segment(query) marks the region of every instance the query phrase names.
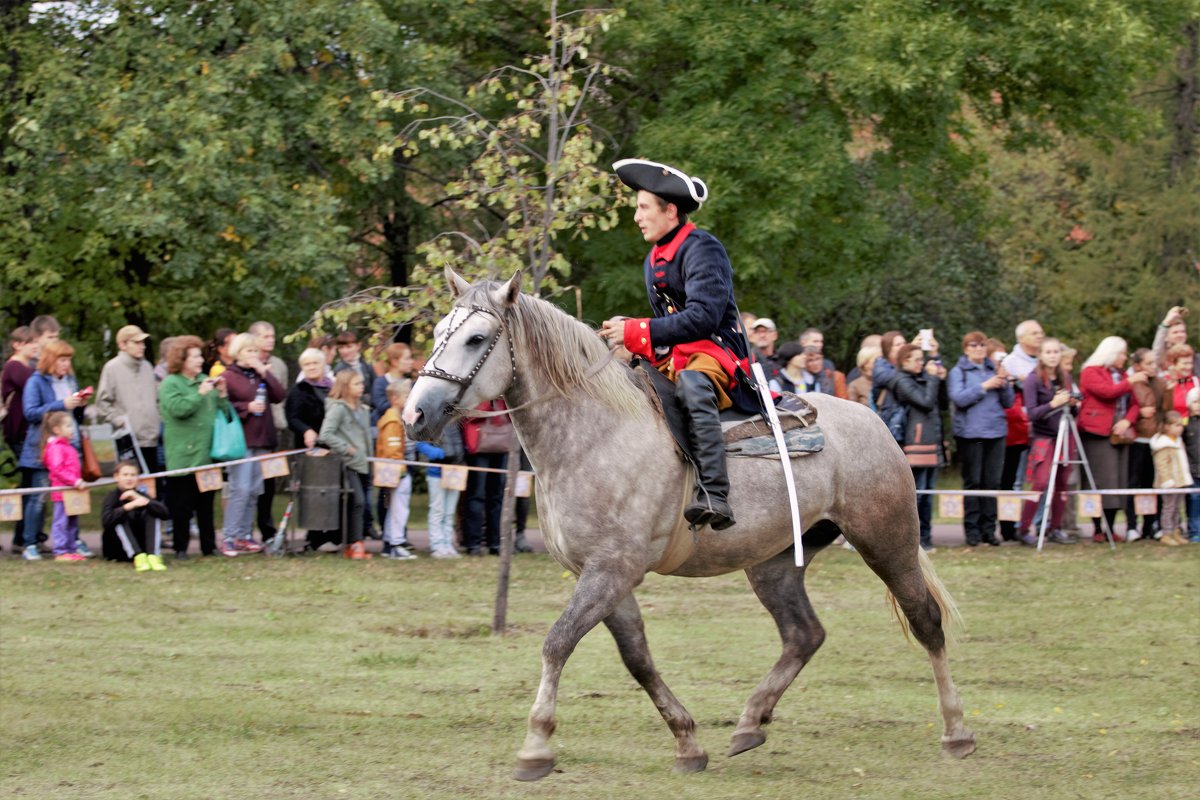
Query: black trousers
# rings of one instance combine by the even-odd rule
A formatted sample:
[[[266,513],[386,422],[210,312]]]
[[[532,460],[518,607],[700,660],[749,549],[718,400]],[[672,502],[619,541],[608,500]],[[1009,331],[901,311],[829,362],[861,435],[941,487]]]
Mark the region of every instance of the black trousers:
[[[1129,445],[1128,470],[1128,488],[1149,488],[1153,486],[1154,472],[1153,455],[1148,443],[1136,442]],[[1149,537],[1158,523],[1158,513],[1142,516],[1142,536]],[[1126,499],[1126,517],[1129,527],[1135,527],[1136,520],[1134,495],[1129,495]]]
[[[989,439],[956,437],[961,464],[964,490],[991,490],[1000,489],[1005,453],[1005,437]],[[964,532],[968,546],[993,539],[996,528],[996,498],[968,496],[964,498]]]
[[[501,512],[505,483],[505,475],[501,473],[470,471],[468,479],[467,488],[464,494],[465,503],[462,521],[463,545],[470,550],[485,547],[497,554],[500,546]],[[507,454],[501,453],[471,454],[466,456],[467,466],[505,469],[507,461]]]
[[[194,474],[166,477],[168,492],[167,505],[171,513],[173,548],[176,553],[187,553],[190,538],[189,527],[190,519],[195,516],[199,533],[200,550],[203,555],[212,555],[216,552],[213,510],[215,492],[200,492]]]
[[[368,503],[370,480],[370,475],[346,469],[344,479],[347,490],[346,499],[346,526],[344,540],[346,544],[363,541],[365,537],[365,517],[368,510]]]
[[[1023,483],[1023,476],[1017,476],[1018,469],[1022,464],[1022,456],[1028,449],[1028,445],[1014,445],[1005,447],[1003,466],[1001,473],[1000,488],[1004,490],[1014,489],[1019,479]],[[1017,537],[1017,521],[1000,521],[999,525],[1002,539],[1006,541],[1015,541]]]

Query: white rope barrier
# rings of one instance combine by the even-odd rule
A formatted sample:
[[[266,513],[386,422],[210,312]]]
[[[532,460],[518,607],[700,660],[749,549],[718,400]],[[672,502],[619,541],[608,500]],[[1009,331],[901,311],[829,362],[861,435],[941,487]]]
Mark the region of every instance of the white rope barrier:
[[[320,454],[320,449],[300,449],[274,452],[235,460],[216,462],[201,466],[143,474],[138,475],[139,480],[181,476],[246,463],[257,462],[300,454],[327,455],[337,455],[328,450]],[[450,464],[368,457],[369,463],[383,463],[402,464],[408,467],[451,467],[487,473],[507,474],[508,469],[469,466],[465,464]],[[19,489],[0,489],[0,496],[15,496],[75,490],[75,486],[53,486]],[[114,478],[102,478],[95,481],[85,483],[84,491],[116,484]]]

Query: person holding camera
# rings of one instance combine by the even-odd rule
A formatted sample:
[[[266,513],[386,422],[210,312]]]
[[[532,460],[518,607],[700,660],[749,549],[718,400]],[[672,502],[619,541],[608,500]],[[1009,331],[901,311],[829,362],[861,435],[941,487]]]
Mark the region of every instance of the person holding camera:
[[[1073,385],[1070,374],[1062,367],[1063,346],[1058,339],[1045,338],[1041,345],[1037,364],[1023,382],[1023,402],[1032,427],[1028,462],[1033,491],[1044,494],[1048,488],[1057,436],[1063,413],[1072,412],[1078,407],[1081,396]],[[1058,544],[1074,544],[1075,540],[1060,529],[1066,502],[1065,492],[1070,481],[1071,469],[1069,464],[1061,464],[1057,470],[1049,504],[1050,514],[1048,540]],[[1026,500],[1023,505],[1020,526],[1020,540],[1024,545],[1037,546],[1038,538],[1031,530],[1037,507],[1042,503]],[[1068,449],[1065,460],[1077,460],[1074,443],[1070,436],[1064,441]]]
[[[1079,408],[1078,425],[1084,450],[1097,489],[1125,489],[1128,476],[1129,445],[1137,437],[1132,427],[1139,414],[1138,404],[1132,401],[1133,386],[1148,382],[1148,375],[1135,371],[1126,378],[1124,370],[1127,359],[1127,343],[1122,337],[1110,336],[1103,339],[1085,362],[1080,374],[1082,401]],[[1115,532],[1116,514],[1125,504],[1124,496],[1104,494],[1102,503],[1104,516],[1115,541],[1124,541],[1125,537]],[[1094,518],[1093,542],[1106,542],[1100,518]]]
[[[981,331],[971,331],[963,337],[962,344],[964,353],[949,374],[948,390],[953,412],[953,427],[962,468],[963,490],[997,490],[1001,488],[1008,424],[1006,409],[1013,405],[1014,391],[1004,367],[995,365],[987,356],[987,337]],[[967,546],[975,547],[982,541],[992,545],[1001,544],[996,535],[996,498],[968,496],[964,500],[964,530]]]
[[[1173,346],[1187,343],[1187,327],[1185,319],[1188,314],[1188,308],[1181,306],[1174,306],[1168,312],[1157,328],[1152,348],[1160,367],[1165,373],[1166,369],[1165,364],[1167,351]],[[1182,412],[1186,417],[1186,412]]]
[[[910,465],[917,490],[931,490],[935,488],[938,470],[944,465],[941,415],[946,403],[945,386],[946,370],[938,361],[931,359],[927,362],[921,346],[916,344],[905,344],[900,347],[897,356],[899,367],[891,386],[896,402],[906,409],[904,439],[902,445]],[[933,498],[930,494],[919,494],[917,500],[921,548],[927,552],[934,551],[931,535]]]

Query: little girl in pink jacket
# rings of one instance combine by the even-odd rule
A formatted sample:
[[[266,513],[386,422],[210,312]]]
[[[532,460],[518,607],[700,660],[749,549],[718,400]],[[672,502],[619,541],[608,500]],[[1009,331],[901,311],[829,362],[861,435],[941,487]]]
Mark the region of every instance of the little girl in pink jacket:
[[[50,486],[72,486],[78,489],[85,486],[81,476],[81,463],[79,454],[72,442],[74,422],[70,413],[61,411],[48,413],[43,422],[44,441],[42,459],[49,473]],[[78,516],[71,516],[66,513],[62,492],[57,490],[50,495],[53,505],[53,516],[51,536],[55,561],[84,561],[85,557],[77,553],[79,526]]]

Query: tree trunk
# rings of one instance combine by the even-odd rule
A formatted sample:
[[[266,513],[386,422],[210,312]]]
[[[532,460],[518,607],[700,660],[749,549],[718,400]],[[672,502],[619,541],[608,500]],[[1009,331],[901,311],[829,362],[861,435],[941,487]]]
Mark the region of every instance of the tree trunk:
[[[1177,73],[1174,81],[1171,120],[1173,139],[1167,182],[1168,187],[1173,187],[1190,179],[1193,174],[1196,155],[1195,139],[1200,122],[1197,118],[1197,101],[1200,96],[1200,21],[1194,19],[1183,28],[1184,41],[1177,54]],[[1191,248],[1194,231],[1175,231],[1164,236],[1160,260],[1160,272],[1166,276],[1186,264],[1200,263],[1200,256]]]
[[[521,464],[521,444],[515,435],[508,455],[506,479],[501,512],[500,566],[492,627],[491,631],[493,635],[503,635],[506,631],[506,620],[508,596],[515,537],[515,490],[517,477]]]

